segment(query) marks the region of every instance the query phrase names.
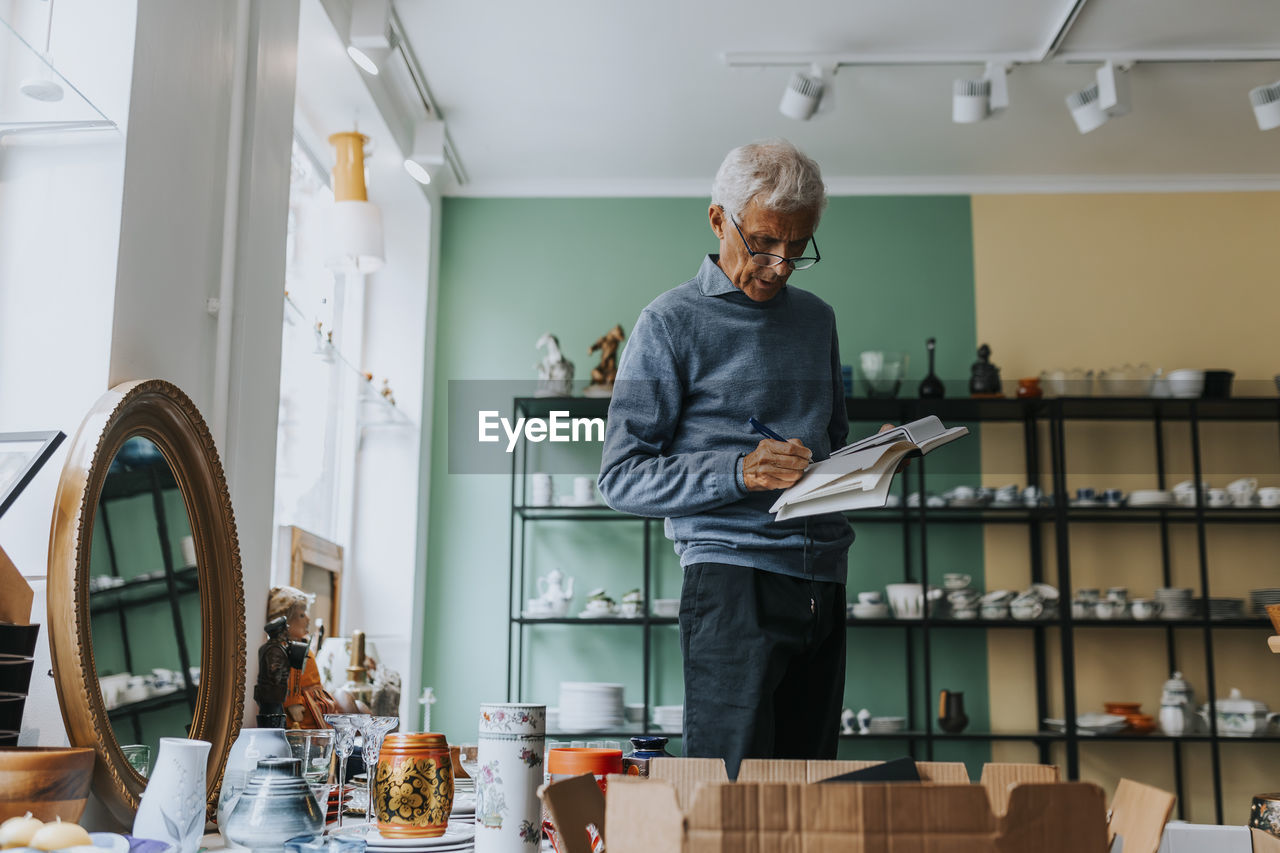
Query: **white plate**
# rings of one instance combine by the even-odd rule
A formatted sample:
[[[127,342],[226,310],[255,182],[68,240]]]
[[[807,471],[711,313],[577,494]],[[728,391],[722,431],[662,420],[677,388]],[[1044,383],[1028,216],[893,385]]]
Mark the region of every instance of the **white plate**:
[[[584,611],[578,613],[578,617],[584,619],[610,618],[617,617],[619,614],[613,611],[595,612]]]
[[[465,846],[473,841],[475,833],[475,824],[471,822],[454,822],[450,821],[443,835],[433,838],[385,838],[375,829],[361,825],[331,830],[330,835],[345,838],[364,838],[369,849],[380,848],[406,850],[424,850]]]

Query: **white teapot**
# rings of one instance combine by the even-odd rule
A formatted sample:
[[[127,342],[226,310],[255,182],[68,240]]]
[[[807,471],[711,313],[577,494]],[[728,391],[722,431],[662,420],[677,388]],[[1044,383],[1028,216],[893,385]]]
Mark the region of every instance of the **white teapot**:
[[[569,603],[573,596],[573,587],[574,579],[566,576],[556,568],[547,575],[537,579],[537,586],[539,594],[539,600],[548,614],[554,617],[562,617],[567,614]]]

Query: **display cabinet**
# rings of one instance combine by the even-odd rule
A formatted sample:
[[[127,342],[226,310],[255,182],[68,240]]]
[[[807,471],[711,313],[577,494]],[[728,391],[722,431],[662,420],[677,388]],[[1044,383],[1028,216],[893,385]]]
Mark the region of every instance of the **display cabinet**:
[[[1280,508],[1209,508],[1199,492],[1194,507],[1140,508],[1078,507],[1056,497],[1031,507],[929,508],[926,502],[849,514],[856,528],[887,525],[902,529],[902,581],[928,585],[942,578],[930,569],[929,527],[1018,525],[1027,531],[1027,583],[1048,582],[1061,591],[1059,614],[1034,620],[940,619],[849,619],[850,632],[874,628],[904,631],[908,720],[906,731],[842,737],[863,740],[880,738],[905,742],[912,756],[931,761],[938,743],[1020,741],[1033,744],[1042,763],[1051,763],[1051,749],[1062,747],[1067,778],[1080,777],[1080,746],[1087,742],[1142,742],[1171,751],[1173,772],[1170,784],[1182,809],[1188,781],[1183,758],[1187,744],[1208,744],[1216,822],[1223,820],[1221,744],[1242,739],[1220,734],[1215,713],[1209,715],[1208,731],[1171,737],[1160,733],[1095,735],[1077,730],[1077,695],[1077,637],[1088,631],[1115,629],[1163,634],[1168,673],[1181,668],[1176,632],[1192,631],[1202,651],[1209,708],[1221,697],[1214,666],[1214,637],[1224,630],[1269,633],[1269,621],[1251,614],[1242,619],[1211,619],[1207,605],[1195,618],[1140,620],[1075,619],[1071,613],[1072,577],[1071,529],[1095,524],[1145,526],[1159,532],[1163,586],[1173,585],[1171,531],[1182,526],[1194,532],[1199,596],[1207,601],[1213,593],[1216,572],[1208,559],[1207,532],[1217,526],[1280,525]],[[586,633],[608,624],[638,625],[643,637],[638,649],[643,673],[646,733],[649,729],[655,628],[677,622],[649,615],[654,568],[650,531],[661,520],[638,518],[600,507],[534,507],[525,505],[530,455],[522,443],[513,453],[511,486],[510,609],[508,644],[508,694],[513,701],[526,698],[523,649],[530,633],[547,624],[574,625]],[[1241,398],[1220,400],[1084,397],[1044,399],[847,399],[850,422],[903,423],[931,414],[952,425],[1002,424],[1020,429],[1025,483],[1053,496],[1067,496],[1068,460],[1067,424],[1082,422],[1134,422],[1150,428],[1154,452],[1150,465],[1157,489],[1167,489],[1170,470],[1189,470],[1194,483],[1205,480],[1201,428],[1212,422],[1258,422],[1280,425],[1280,398]],[[642,586],[647,608],[639,619],[523,619],[520,609],[529,584],[525,543],[531,526],[548,520],[643,526]],[[931,651],[940,631],[1030,632],[1035,674],[1036,727],[1023,731],[963,731],[954,735],[938,730],[932,707],[936,688]],[[552,409],[569,411],[572,417],[606,417],[608,400],[516,398],[516,416],[547,417]],[[1184,425],[1190,436],[1190,468],[1171,465],[1167,457],[1168,432],[1172,424]],[[909,492],[926,493],[927,461],[918,458],[894,486],[904,499]],[[1039,721],[1059,714],[1065,721],[1065,731],[1048,731]],[[562,736],[625,737],[625,733],[568,733]],[[1057,663],[1060,683],[1050,684],[1050,662]],[[1280,741],[1280,735],[1263,734],[1249,741]],[[1060,697],[1051,709],[1050,686]]]

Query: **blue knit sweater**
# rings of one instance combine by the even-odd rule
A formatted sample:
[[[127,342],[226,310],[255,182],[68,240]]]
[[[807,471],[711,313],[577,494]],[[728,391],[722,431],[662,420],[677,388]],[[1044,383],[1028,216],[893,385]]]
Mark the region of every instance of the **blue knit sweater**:
[[[762,439],[746,422],[754,416],[788,439],[798,437],[819,461],[844,444],[848,432],[835,321],[831,307],[814,295],[787,285],[769,302],[755,303],[731,283],[709,254],[694,279],[659,296],[643,310],[623,351],[608,416],[599,485],[606,502],[617,511],[665,519],[664,528],[683,564],[721,562],[790,575],[845,583],[847,551],[854,537],[848,522],[838,514],[776,522],[768,512],[779,491],[747,492],[742,477],[742,460]]]

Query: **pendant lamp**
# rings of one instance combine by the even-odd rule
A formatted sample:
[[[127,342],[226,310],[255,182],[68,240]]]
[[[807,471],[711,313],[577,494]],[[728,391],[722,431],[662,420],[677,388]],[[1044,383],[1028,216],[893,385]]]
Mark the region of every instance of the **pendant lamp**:
[[[334,204],[329,214],[327,266],[338,271],[365,274],[372,273],[383,266],[385,257],[382,222],[379,207],[368,201],[364,177],[364,148],[369,140],[363,134],[354,131],[332,134],[328,140],[336,149],[336,161],[333,171]]]

